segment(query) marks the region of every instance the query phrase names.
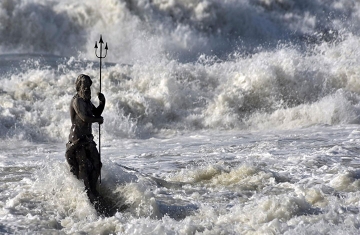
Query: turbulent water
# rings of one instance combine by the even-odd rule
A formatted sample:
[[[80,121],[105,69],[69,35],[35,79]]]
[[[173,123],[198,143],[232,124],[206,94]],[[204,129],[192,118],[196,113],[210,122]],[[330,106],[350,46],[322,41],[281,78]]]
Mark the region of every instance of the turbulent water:
[[[90,0],[0,0],[0,234],[359,234],[360,225],[360,2],[353,0]],[[102,65],[101,89],[107,100],[101,132],[102,180],[99,190],[110,206],[107,216],[98,213],[85,195],[83,183],[71,175],[64,156],[70,126],[69,103],[75,92],[75,79],[81,72],[92,77],[93,104],[98,105],[96,94],[100,87],[100,68],[94,47],[101,34],[109,49]],[[94,124],[95,141],[100,136]]]

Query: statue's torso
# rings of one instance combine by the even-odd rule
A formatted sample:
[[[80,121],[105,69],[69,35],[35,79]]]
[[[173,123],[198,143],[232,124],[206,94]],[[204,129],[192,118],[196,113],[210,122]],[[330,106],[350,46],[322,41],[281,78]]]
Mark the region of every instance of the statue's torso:
[[[93,116],[93,105],[90,100],[86,101],[81,98],[75,98],[71,100],[70,109],[71,120],[72,124],[69,137],[69,141],[73,142],[79,139],[87,137],[92,135],[92,123],[83,121],[77,112],[82,112],[84,116]],[[75,101],[77,104],[76,106],[74,103]]]

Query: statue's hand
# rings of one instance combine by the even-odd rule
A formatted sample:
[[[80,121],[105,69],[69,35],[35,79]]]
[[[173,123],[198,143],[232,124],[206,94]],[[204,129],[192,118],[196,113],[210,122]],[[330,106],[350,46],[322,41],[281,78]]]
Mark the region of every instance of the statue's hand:
[[[99,99],[101,102],[105,102],[105,97],[102,93],[98,92],[98,94],[97,94]]]
[[[99,118],[98,116],[98,121],[96,121],[100,124],[103,124],[104,119],[103,118],[101,115]]]

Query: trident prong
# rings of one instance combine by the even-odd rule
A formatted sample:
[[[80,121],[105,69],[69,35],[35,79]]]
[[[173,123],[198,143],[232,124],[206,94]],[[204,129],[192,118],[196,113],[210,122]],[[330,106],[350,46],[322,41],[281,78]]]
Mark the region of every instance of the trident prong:
[[[95,43],[95,55],[98,56],[96,57],[100,59],[100,63],[101,63],[101,59],[105,58],[107,55],[108,46],[106,42],[106,44],[104,50],[105,48],[105,54],[103,57],[102,52],[102,44],[104,43],[102,37],[102,35],[100,35],[100,41],[99,39],[100,49],[100,57],[97,53],[98,46],[97,44],[97,40]],[[100,72],[101,70],[101,64],[100,66]]]
[[[102,37],[102,35],[100,35],[99,45],[100,47],[100,54],[98,57],[97,50],[98,49],[97,40],[95,43],[95,53],[96,57],[100,59],[100,80],[99,91],[101,94],[101,75],[102,59],[106,57],[107,55],[108,46],[106,42],[105,48],[105,55],[102,55],[102,44],[104,43]],[[99,152],[100,162],[101,160],[101,127],[99,123]],[[99,181],[101,185],[101,169],[100,171],[100,175],[99,177],[100,181]]]
[[[99,45],[100,47],[100,55],[97,54],[98,45],[97,44],[97,40],[95,43],[95,53],[96,57],[100,59],[100,93],[101,91],[101,71],[102,63],[102,59],[106,57],[107,55],[108,46],[106,42],[106,44],[104,50],[105,48],[105,55],[102,55],[103,44],[102,46],[103,42],[104,44],[102,37],[102,35],[100,35]]]

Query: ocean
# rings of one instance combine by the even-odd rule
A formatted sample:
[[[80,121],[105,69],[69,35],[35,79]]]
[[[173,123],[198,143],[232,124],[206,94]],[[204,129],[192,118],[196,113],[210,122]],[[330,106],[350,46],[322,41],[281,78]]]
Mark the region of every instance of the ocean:
[[[0,234],[286,234],[360,234],[360,2],[352,0],[47,0],[0,0]],[[92,77],[92,103],[99,104],[96,94],[100,88],[100,63],[95,54],[95,42],[99,43],[100,34],[109,47],[101,68],[101,90],[107,101],[103,115],[104,121],[101,128],[101,156],[103,164],[99,193],[106,199],[109,211],[105,214],[98,213],[87,197],[83,184],[70,173],[65,154],[70,128],[69,102],[75,94],[75,80],[80,73]],[[96,143],[99,138],[98,126],[92,125]]]

